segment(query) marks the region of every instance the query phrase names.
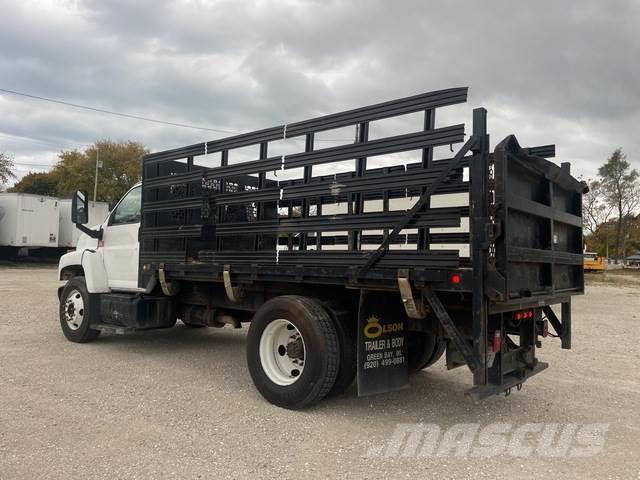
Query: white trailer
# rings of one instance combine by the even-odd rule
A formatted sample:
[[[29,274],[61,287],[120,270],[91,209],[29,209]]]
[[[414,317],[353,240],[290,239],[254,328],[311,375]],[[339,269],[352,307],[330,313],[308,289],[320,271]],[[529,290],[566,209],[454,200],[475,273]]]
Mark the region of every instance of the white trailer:
[[[5,247],[27,248],[58,247],[59,219],[59,199],[40,195],[18,193],[0,193],[0,246]]]
[[[65,248],[75,248],[81,232],[75,226],[71,220],[71,199],[59,199],[59,227],[58,246]],[[98,225],[103,223],[107,216],[109,211],[109,207],[108,203],[102,202],[90,202],[88,209],[88,225]]]

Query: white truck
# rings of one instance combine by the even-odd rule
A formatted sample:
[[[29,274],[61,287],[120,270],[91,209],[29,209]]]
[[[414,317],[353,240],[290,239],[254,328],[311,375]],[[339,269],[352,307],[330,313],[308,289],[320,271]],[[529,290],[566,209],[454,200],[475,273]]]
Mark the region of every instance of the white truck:
[[[564,349],[571,348],[571,298],[584,292],[581,204],[586,185],[571,176],[568,162],[559,166],[546,159],[555,155],[555,146],[522,148],[512,134],[489,150],[485,108],[473,110],[473,133],[465,140],[464,124],[434,128],[435,108],[466,101],[467,88],[455,88],[409,97],[323,117],[145,155],[142,182],[132,187],[99,226],[87,228],[89,204],[86,192],[75,192],[71,210],[72,221],[82,232],[76,251],[64,255],[59,262],[59,309],[61,329],[71,342],[88,342],[103,332],[126,333],[173,326],[178,319],[190,327],[219,327],[250,322],[246,346],[248,368],[257,389],[267,400],[283,408],[300,409],[346,389],[356,378],[359,396],[409,387],[408,373],[428,367],[444,355],[449,369],[466,365],[474,375],[470,397],[480,399],[516,388],[548,366],[535,355],[552,326]],[[369,121],[424,111],[424,130],[384,138],[368,139]],[[356,142],[315,149],[315,133],[356,125]],[[367,169],[367,158],[418,150],[420,161]],[[285,155],[268,154],[270,145],[301,136],[305,150]],[[231,163],[229,151],[255,145],[257,160]],[[433,160],[433,147],[462,144],[450,159]],[[355,163],[353,171],[328,175],[332,166],[349,159]],[[442,195],[458,194],[465,200],[459,205],[442,204]],[[379,202],[380,211],[367,210],[365,202]],[[301,173],[297,179],[278,174],[285,170]],[[347,205],[343,212],[335,214],[337,205]]]

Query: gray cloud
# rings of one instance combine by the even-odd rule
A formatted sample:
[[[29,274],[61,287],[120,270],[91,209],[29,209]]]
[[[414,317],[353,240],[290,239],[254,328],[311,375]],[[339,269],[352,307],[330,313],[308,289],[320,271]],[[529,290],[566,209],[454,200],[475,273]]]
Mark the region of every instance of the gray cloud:
[[[0,2],[4,20],[0,35],[0,87],[173,121],[241,131],[246,131],[426,91],[469,84],[470,98],[467,106],[444,109],[437,123],[469,121],[472,107],[481,105],[488,108],[493,143],[510,133],[516,133],[523,144],[557,143],[560,161],[573,161],[574,171],[590,177],[613,149],[621,145],[637,167],[640,142],[635,134],[640,120],[640,41],[635,31],[640,22],[640,5],[633,1],[544,1],[517,3],[508,0],[480,2],[440,1],[237,1],[233,0],[164,2],[155,0]],[[53,164],[58,149],[90,143],[100,138],[137,139],[155,150],[220,136],[215,134],[111,117],[7,95],[0,95],[0,149],[14,154],[22,175],[33,165]],[[407,128],[418,128],[407,120]]]

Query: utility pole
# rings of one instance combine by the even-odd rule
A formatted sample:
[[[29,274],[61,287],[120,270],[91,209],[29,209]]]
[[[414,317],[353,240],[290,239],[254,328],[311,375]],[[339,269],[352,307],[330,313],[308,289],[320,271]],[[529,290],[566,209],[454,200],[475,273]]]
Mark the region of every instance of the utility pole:
[[[99,147],[96,146],[96,160],[95,177],[94,190],[93,201],[96,202],[97,200],[97,196],[98,176],[98,171],[101,165],[100,166],[99,153]]]

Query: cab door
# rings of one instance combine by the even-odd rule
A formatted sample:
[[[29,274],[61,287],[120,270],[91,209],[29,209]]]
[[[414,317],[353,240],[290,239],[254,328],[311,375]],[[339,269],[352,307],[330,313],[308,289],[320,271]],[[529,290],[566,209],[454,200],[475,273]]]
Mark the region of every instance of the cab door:
[[[138,290],[139,250],[138,234],[141,218],[141,186],[139,185],[128,191],[110,215],[107,226],[104,230],[101,246],[109,288],[117,290]]]

